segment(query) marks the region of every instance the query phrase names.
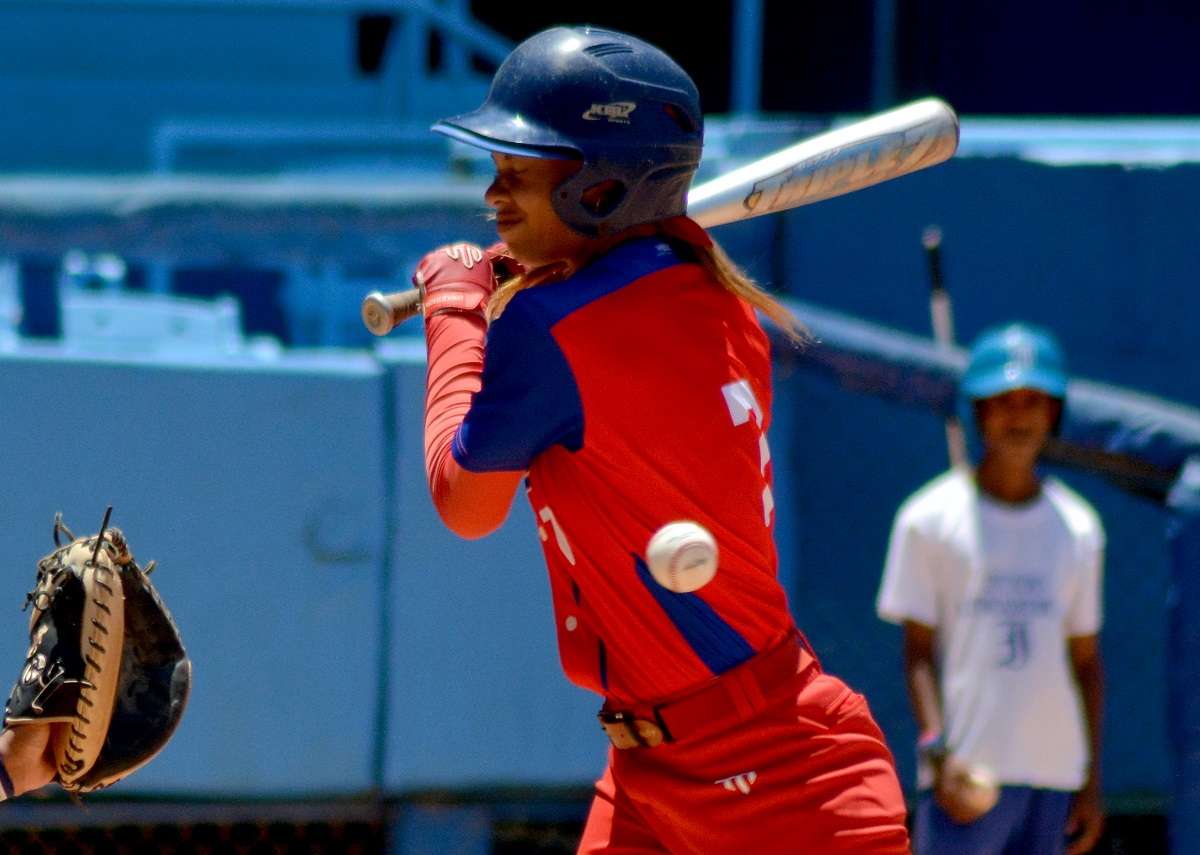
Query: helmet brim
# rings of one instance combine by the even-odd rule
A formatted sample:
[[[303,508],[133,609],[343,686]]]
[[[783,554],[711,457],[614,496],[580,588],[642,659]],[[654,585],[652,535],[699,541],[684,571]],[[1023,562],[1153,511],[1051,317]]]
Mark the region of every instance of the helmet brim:
[[[1067,382],[1061,374],[1034,368],[1026,370],[1005,366],[1000,369],[979,375],[963,385],[963,394],[971,400],[980,400],[1021,389],[1030,389],[1061,399],[1065,397]]]
[[[583,155],[579,148],[554,131],[527,120],[520,115],[486,104],[478,110],[438,121],[430,129],[454,140],[485,150],[519,156],[547,159],[581,159]]]

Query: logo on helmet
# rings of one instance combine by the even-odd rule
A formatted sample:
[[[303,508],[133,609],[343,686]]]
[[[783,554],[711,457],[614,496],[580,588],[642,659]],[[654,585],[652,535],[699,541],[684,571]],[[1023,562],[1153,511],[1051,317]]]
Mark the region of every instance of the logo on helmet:
[[[592,104],[582,115],[583,120],[596,121],[604,119],[612,123],[630,124],[629,116],[638,106],[633,102],[622,101],[603,104]]]
[[[1004,368],[1005,379],[1010,382],[1014,382],[1023,374],[1028,372],[1034,367],[1036,360],[1036,355],[1033,344],[1023,335],[1018,332],[1011,331],[1006,335],[1004,344],[1008,351],[1008,361]]]

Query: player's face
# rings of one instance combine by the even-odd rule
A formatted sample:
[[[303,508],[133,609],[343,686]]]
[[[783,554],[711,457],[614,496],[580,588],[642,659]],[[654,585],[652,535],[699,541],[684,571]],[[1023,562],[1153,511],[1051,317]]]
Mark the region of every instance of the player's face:
[[[575,232],[559,219],[551,204],[551,195],[557,186],[580,168],[580,161],[533,158],[493,153],[496,175],[485,194],[485,202],[495,210],[497,232],[501,240],[506,243],[512,255],[528,269],[563,260],[572,261],[584,256],[590,239]]]
[[[1029,389],[1017,389],[976,402],[976,415],[980,433],[987,453],[1004,456],[1018,462],[1033,464],[1053,429],[1062,406],[1058,400],[1040,391]]]

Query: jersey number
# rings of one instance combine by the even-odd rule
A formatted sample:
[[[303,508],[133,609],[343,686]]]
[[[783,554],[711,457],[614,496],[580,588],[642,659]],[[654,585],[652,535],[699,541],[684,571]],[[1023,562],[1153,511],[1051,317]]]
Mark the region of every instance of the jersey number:
[[[543,506],[538,512],[539,523],[538,527],[538,533],[541,540],[547,541],[549,537],[544,526],[540,523],[549,523],[554,535],[557,546],[570,565],[575,566],[576,560],[569,542],[552,509],[548,506]]]
[[[722,392],[734,426],[739,426],[753,420],[758,436],[760,471],[763,480],[762,503],[764,526],[770,527],[774,504],[773,495],[767,479],[767,467],[771,458],[768,442],[763,428],[764,420],[762,411],[747,380],[738,380],[722,386]]]
[[[1003,637],[1001,642],[1002,654],[998,662],[999,667],[1012,670],[1020,670],[1029,662],[1031,654],[1031,644],[1028,626],[1025,621],[1016,620],[1002,622],[1000,626]]]

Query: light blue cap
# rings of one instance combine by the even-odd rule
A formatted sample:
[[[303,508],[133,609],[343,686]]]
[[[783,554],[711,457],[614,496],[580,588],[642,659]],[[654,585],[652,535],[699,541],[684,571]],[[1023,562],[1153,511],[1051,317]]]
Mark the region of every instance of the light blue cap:
[[[1011,323],[987,330],[977,338],[970,350],[969,362],[961,382],[961,394],[972,400],[987,398],[1017,389],[1033,389],[1060,399],[1066,397],[1067,377],[1062,351],[1053,335],[1044,329],[1020,323]]]

